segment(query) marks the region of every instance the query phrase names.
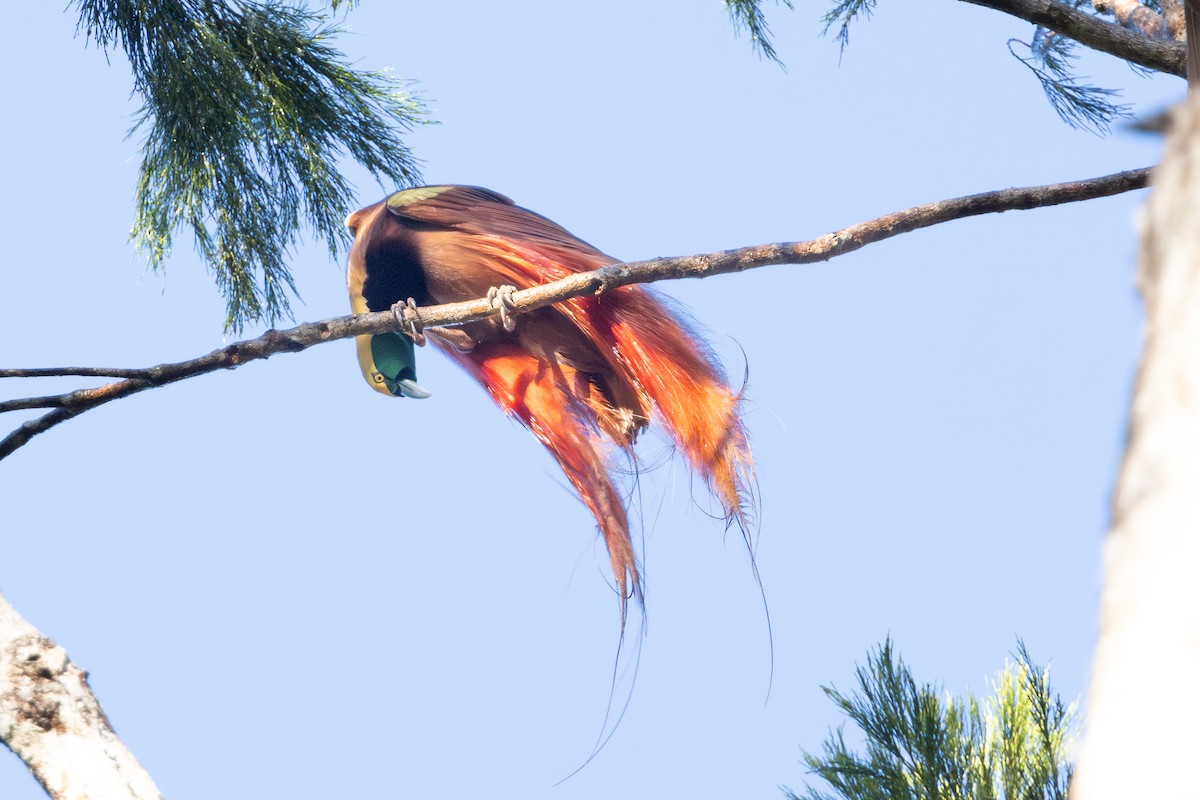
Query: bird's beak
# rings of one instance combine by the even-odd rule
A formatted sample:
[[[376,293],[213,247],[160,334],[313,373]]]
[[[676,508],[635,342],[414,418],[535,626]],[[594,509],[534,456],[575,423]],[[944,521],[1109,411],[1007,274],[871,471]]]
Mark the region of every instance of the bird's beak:
[[[387,385],[391,393],[399,397],[407,397],[417,399],[426,399],[431,396],[431,392],[420,385],[413,380],[405,378],[395,381],[387,381]]]

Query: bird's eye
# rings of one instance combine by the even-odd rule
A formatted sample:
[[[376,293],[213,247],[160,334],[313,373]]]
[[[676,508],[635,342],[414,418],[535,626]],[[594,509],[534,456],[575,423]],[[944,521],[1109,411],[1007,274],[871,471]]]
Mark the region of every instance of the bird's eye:
[[[372,379],[376,384],[385,382],[385,377],[379,372],[372,372]]]

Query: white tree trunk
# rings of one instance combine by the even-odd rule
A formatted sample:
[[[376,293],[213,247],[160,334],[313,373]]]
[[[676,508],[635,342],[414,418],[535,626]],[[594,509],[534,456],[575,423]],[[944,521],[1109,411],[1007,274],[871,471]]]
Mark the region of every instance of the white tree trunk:
[[[1133,401],[1127,449],[1114,496],[1113,522],[1105,544],[1100,634],[1094,655],[1084,734],[1072,794],[1073,800],[1200,797],[1195,765],[1200,757],[1200,550],[1200,93],[1194,92],[1188,108],[1176,115],[1163,164],[1153,175],[1154,190],[1144,216],[1139,285],[1145,302],[1147,336]]]
[[[149,776],[114,733],[104,713],[87,684],[86,673],[71,662],[64,650],[23,620],[0,593],[0,739],[26,763],[47,792],[54,800],[156,800],[162,797]]]

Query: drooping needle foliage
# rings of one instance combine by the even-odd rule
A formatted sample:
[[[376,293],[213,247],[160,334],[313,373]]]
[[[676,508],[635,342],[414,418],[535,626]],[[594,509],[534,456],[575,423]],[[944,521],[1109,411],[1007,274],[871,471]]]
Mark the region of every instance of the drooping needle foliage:
[[[81,31],[107,51],[120,47],[128,58],[142,106],[132,133],[144,137],[132,238],[156,270],[163,265],[181,228],[189,228],[227,303],[226,328],[286,317],[295,287],[286,257],[306,226],[335,252],[346,239],[342,222],[353,201],[351,187],[338,170],[338,159],[348,155],[390,187],[409,185],[418,179],[417,165],[400,135],[422,120],[423,109],[401,82],[383,73],[354,70],[330,41],[337,31],[323,15],[281,0],[75,0]]]
[[[1073,706],[1067,706],[1051,691],[1047,671],[1035,665],[1021,644],[1016,662],[997,673],[992,695],[981,702],[969,693],[963,698],[952,697],[931,684],[918,685],[888,639],[856,672],[858,690],[847,696],[833,688],[823,688],[827,695],[860,731],[863,752],[853,750],[841,728],[831,732],[820,756],[805,752],[804,760],[810,770],[828,786],[828,790],[808,786],[802,794],[785,790],[788,800],[1066,800],[1072,769],[1066,759],[1077,730]]]
[[[754,47],[766,58],[781,64],[780,60],[771,41],[771,33],[762,8],[762,0],[725,0],[725,5],[736,30],[746,30]],[[788,9],[792,9],[793,5],[791,0],[780,0]]]
[[[1086,79],[1074,74],[1077,51],[1076,42],[1058,32],[1036,25],[1030,43],[1012,39],[1008,43],[1009,51],[1037,77],[1053,108],[1060,118],[1073,127],[1106,134],[1113,122],[1130,115],[1128,106],[1116,101],[1119,91],[1088,84]],[[830,9],[824,14],[825,32],[836,30],[836,38],[844,52],[849,40],[850,27],[856,22],[870,18],[878,0],[832,0]],[[1088,10],[1103,7],[1084,0],[1057,0],[1065,7]],[[1160,10],[1156,0],[1141,0],[1142,5],[1156,12]],[[1111,4],[1104,4],[1105,11],[1111,14]],[[1025,56],[1018,49],[1029,52]],[[1096,12],[1102,18],[1104,13]]]

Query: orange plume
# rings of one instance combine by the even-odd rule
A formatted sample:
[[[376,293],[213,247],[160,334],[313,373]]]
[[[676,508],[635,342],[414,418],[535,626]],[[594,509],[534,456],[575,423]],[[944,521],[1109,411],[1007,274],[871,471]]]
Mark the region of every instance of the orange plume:
[[[597,521],[607,547],[622,599],[622,617],[629,590],[640,604],[642,596],[639,572],[629,533],[626,512],[607,470],[604,445],[597,432],[598,417],[607,411],[589,387],[583,389],[584,397],[577,397],[578,376],[569,365],[558,368],[511,342],[497,342],[482,345],[465,354],[452,349],[446,351],[483,385],[497,404],[507,413],[519,419],[549,450]]]

